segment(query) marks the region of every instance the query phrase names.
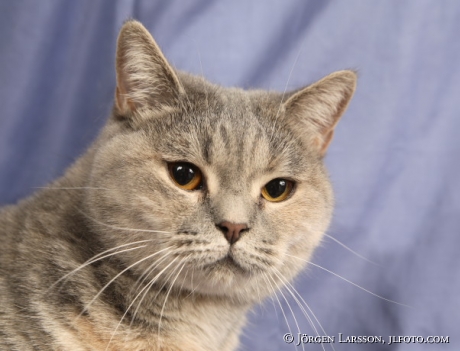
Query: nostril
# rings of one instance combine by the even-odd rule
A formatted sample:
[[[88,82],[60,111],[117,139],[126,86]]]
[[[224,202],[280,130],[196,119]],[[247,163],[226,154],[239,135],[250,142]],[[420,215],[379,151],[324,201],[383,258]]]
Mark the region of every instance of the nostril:
[[[228,233],[228,228],[220,224],[216,224],[216,228],[220,230],[225,234],[227,231]]]
[[[222,231],[227,240],[231,245],[233,244],[240,239],[241,233],[244,232],[248,231],[249,229],[246,224],[242,223],[233,223],[228,221],[224,221],[220,223],[215,226]]]

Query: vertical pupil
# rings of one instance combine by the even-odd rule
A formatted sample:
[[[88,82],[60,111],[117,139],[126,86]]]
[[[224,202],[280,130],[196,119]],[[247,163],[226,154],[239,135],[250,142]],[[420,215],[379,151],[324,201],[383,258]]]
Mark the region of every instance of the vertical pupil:
[[[282,195],[284,192],[286,188],[286,182],[285,180],[277,179],[279,180],[274,180],[268,183],[266,187],[266,189],[268,193],[272,198],[276,198]]]
[[[181,185],[185,185],[191,182],[194,178],[195,174],[194,170],[190,167],[185,165],[178,165],[174,167],[173,172],[174,177],[177,182]]]

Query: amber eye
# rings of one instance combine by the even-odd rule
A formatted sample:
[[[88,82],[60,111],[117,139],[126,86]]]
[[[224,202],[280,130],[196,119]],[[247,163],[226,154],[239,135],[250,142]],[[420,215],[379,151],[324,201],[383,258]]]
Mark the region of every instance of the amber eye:
[[[197,190],[202,188],[202,173],[197,167],[192,164],[184,162],[177,162],[168,164],[170,174],[176,185],[185,190]]]
[[[276,178],[271,181],[264,186],[261,192],[263,197],[267,200],[273,202],[279,202],[285,200],[289,196],[293,189],[294,184],[292,181],[280,178]]]

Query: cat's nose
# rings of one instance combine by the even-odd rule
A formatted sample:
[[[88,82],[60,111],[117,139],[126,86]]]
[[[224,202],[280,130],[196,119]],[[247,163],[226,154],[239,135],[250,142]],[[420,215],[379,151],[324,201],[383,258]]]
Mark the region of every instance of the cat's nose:
[[[220,223],[215,226],[220,229],[223,233],[228,242],[232,245],[233,244],[237,241],[238,241],[241,235],[241,233],[248,230],[248,228],[246,224],[239,224],[226,221],[224,221]]]

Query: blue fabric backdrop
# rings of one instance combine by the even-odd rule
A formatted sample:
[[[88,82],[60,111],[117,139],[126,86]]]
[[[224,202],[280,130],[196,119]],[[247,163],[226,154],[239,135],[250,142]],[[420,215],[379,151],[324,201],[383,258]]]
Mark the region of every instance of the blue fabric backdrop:
[[[116,36],[124,19],[131,17],[141,20],[153,34],[168,58],[177,68],[203,75],[212,81],[225,85],[283,90],[303,86],[335,70],[346,68],[358,69],[360,77],[356,95],[339,126],[326,160],[336,192],[337,204],[334,220],[328,234],[359,254],[355,254],[327,236],[313,261],[336,274],[312,266],[296,280],[296,287],[314,313],[327,334],[336,337],[366,335],[391,336],[450,336],[450,344],[403,343],[395,345],[334,343],[335,350],[460,350],[460,344],[460,112],[460,1],[370,1],[362,0],[336,1],[275,0],[245,1],[135,1],[131,0],[27,1],[0,0],[0,204],[12,203],[58,176],[84,150],[97,134],[110,111],[115,83],[114,59]],[[293,350],[296,346],[285,344],[282,336],[289,331],[277,302],[269,301],[250,315],[250,323],[244,334],[241,350]],[[292,314],[283,296],[278,295],[293,333],[297,333],[294,315],[302,333],[316,334],[293,299],[288,299]],[[407,307],[383,300],[334,275],[339,275],[381,296],[412,307]],[[307,350],[321,350],[321,345],[306,345]]]

